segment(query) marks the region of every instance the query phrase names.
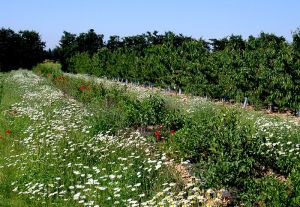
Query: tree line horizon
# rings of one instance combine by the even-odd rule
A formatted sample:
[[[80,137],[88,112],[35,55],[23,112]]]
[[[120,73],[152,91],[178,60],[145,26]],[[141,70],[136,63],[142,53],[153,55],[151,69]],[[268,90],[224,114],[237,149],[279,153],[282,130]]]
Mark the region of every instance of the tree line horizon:
[[[158,86],[165,87],[180,88],[185,91],[197,95],[215,98],[226,97],[240,101],[246,96],[253,105],[263,106],[272,104],[282,108],[287,107],[296,109],[300,107],[300,28],[296,29],[292,34],[292,42],[288,42],[284,37],[262,32],[256,37],[250,35],[247,39],[243,39],[241,35],[232,35],[222,38],[205,40],[201,38],[197,39],[168,31],[161,35],[157,31],[142,33],[144,34],[121,37],[113,34],[106,42],[103,34],[98,34],[92,29],[79,34],[75,34],[64,31],[58,45],[53,49],[45,50],[45,45],[38,32],[25,30],[17,33],[10,29],[1,28],[0,33],[0,73],[21,67],[29,69],[38,63],[46,59],[60,62],[64,72],[87,73],[102,77],[128,79],[126,80],[152,83]]]

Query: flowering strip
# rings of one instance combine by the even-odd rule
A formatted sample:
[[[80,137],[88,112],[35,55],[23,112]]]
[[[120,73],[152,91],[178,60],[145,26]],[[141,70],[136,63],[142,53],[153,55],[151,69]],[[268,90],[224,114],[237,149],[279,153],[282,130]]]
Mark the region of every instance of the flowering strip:
[[[183,191],[178,191],[177,186],[168,171],[173,165],[172,160],[168,160],[165,154],[156,150],[154,145],[148,143],[146,139],[137,132],[128,133],[112,136],[107,132],[92,133],[93,126],[89,124],[94,115],[73,99],[67,97],[60,91],[47,85],[43,79],[27,71],[14,71],[8,81],[14,82],[17,89],[23,92],[21,101],[12,105],[11,109],[16,112],[14,118],[30,120],[30,124],[20,132],[20,138],[14,140],[12,144],[23,148],[22,150],[13,154],[6,158],[7,162],[0,168],[15,168],[16,180],[11,184],[13,192],[21,196],[38,202],[42,205],[55,205],[56,201],[69,203],[76,202],[80,205],[87,206],[124,206],[193,205],[193,203],[206,202],[200,189],[194,188],[197,183],[197,178],[194,183],[189,183]],[[153,197],[152,186],[156,182],[156,189],[161,189]],[[7,130],[8,135],[13,132]]]

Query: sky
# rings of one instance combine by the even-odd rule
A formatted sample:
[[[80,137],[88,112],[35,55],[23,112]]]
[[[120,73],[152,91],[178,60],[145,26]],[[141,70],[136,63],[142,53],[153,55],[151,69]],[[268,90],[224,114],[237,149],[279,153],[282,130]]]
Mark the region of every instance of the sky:
[[[104,34],[106,41],[110,35],[118,35],[121,37],[132,35],[136,35],[151,31],[157,30],[161,34],[167,31],[171,31],[177,34],[181,34],[195,38],[202,38],[206,40],[213,38],[222,38],[232,35],[242,35],[243,39],[247,39],[249,35],[258,36],[261,32],[272,33],[278,36],[284,36],[288,41],[292,40],[292,32],[300,27],[300,0],[150,0],[35,0],[0,0],[0,27],[10,28],[17,32],[21,30],[33,30],[39,33],[47,48],[53,48],[58,45],[63,32],[66,31],[77,34],[93,29],[99,34]]]

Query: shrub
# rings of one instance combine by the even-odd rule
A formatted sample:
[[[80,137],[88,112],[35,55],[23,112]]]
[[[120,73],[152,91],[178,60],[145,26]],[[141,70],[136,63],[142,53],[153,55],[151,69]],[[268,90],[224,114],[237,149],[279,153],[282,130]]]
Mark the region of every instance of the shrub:
[[[37,74],[40,74],[47,77],[51,78],[55,78],[61,76],[63,73],[61,69],[61,65],[58,63],[51,61],[45,61],[42,63],[40,63],[33,67],[33,71]]]
[[[289,181],[291,185],[291,191],[290,196],[291,194],[290,203],[289,205],[294,207],[299,206],[300,206],[300,184],[299,186],[300,180],[300,172],[296,170],[293,170],[290,175],[289,177]]]
[[[170,145],[173,151],[179,151],[179,156],[189,160],[193,163],[197,163],[195,172],[205,180],[205,185],[210,186],[217,186],[221,185],[232,186],[237,186],[241,185],[241,180],[255,173],[253,167],[255,162],[255,158],[252,152],[258,142],[252,141],[253,125],[242,118],[242,113],[235,109],[228,109],[221,107],[214,107],[210,105],[205,106],[197,109],[194,114],[187,118],[182,129],[181,129],[175,134],[174,141]]]
[[[264,207],[269,206],[279,206],[277,207],[284,206],[290,206],[292,205],[288,205],[290,198],[291,200],[289,186],[282,181],[273,176],[267,176],[253,180],[248,179],[245,183],[245,191],[241,193],[241,198],[242,202],[244,202],[246,206],[260,206]]]
[[[151,95],[142,101],[142,116],[143,124],[144,126],[149,125],[153,125],[162,123],[164,117],[166,113],[166,105],[165,100],[157,95]]]

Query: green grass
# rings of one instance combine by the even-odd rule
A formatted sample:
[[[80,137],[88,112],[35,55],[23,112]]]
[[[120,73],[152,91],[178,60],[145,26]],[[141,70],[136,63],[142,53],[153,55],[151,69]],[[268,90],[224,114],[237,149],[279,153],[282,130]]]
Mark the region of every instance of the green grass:
[[[7,156],[16,154],[16,151],[22,152],[23,148],[17,145],[12,148],[13,140],[19,136],[18,130],[24,127],[30,123],[24,120],[19,120],[14,123],[11,113],[10,106],[16,102],[20,101],[20,94],[16,91],[12,82],[8,82],[5,80],[10,74],[0,74],[0,111],[0,135],[2,139],[0,141],[0,166],[4,167],[3,166],[6,162]],[[0,169],[0,198],[1,196],[0,203],[1,206],[29,206],[27,202],[19,198],[16,194],[11,192],[11,184],[16,178],[15,174],[16,168],[12,166]],[[5,131],[9,129],[11,130],[11,134],[6,134]]]

